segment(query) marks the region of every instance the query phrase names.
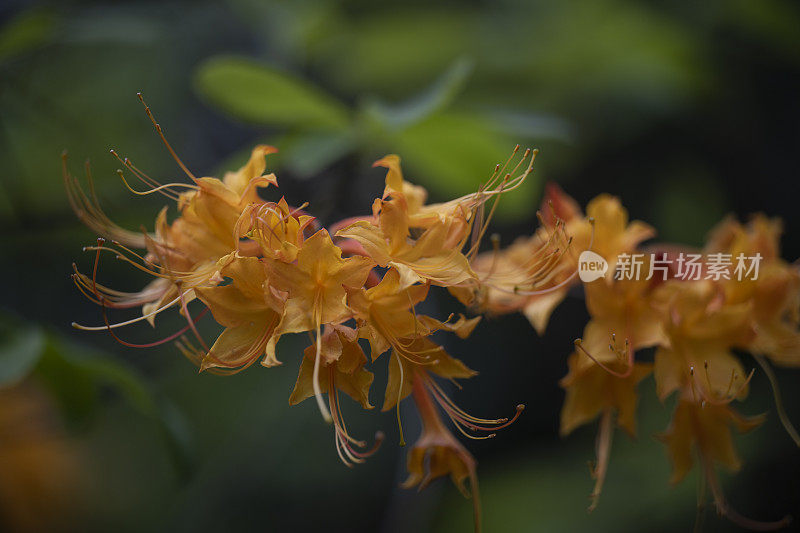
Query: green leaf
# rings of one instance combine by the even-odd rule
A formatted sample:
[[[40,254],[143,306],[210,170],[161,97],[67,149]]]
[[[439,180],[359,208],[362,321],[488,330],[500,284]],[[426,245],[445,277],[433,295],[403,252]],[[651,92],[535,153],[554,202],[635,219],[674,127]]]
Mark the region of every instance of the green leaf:
[[[195,76],[195,85],[198,92],[213,104],[239,119],[250,122],[308,129],[342,129],[349,123],[347,107],[305,81],[273,68],[245,58],[227,57],[215,57],[200,66]]]
[[[457,60],[426,89],[414,98],[402,104],[393,106],[378,102],[372,103],[369,112],[375,114],[377,119],[391,129],[397,129],[409,126],[422,120],[447,107],[462,90],[470,73],[473,69],[473,62],[464,57]]]
[[[41,9],[35,9],[24,12],[16,17],[0,29],[0,62],[21,54],[29,50],[42,45],[50,38],[55,21],[53,14]]]
[[[480,26],[472,8],[464,6],[454,9],[446,6],[436,7],[431,3],[423,9],[411,7],[394,9],[390,12],[365,10],[356,17],[347,17],[336,39],[327,39],[325,47],[319,50],[317,61],[329,80],[342,90],[357,94],[376,93],[395,98],[402,98],[438,75],[457,58],[465,54],[477,57],[484,53],[483,46],[486,40],[475,34]]]
[[[41,357],[45,344],[44,333],[37,327],[31,326],[26,328],[14,329],[12,333],[0,346],[0,386],[12,385],[26,377],[33,369]]]
[[[36,370],[37,375],[46,385],[60,405],[67,421],[74,426],[84,426],[91,418],[97,406],[100,388],[107,387],[118,393],[123,400],[139,413],[153,420],[163,435],[166,446],[178,474],[184,479],[188,479],[192,473],[194,462],[194,450],[191,433],[181,412],[173,405],[164,399],[158,398],[152,389],[136,371],[108,356],[53,338],[49,338],[43,356]]]
[[[172,403],[165,400],[160,400],[158,407],[156,422],[161,432],[174,467],[182,480],[186,481],[192,477],[196,464],[196,449],[190,426],[182,411]]]
[[[491,121],[479,116],[465,113],[442,113],[434,116],[401,132],[391,148],[402,156],[409,169],[408,178],[413,182],[420,183],[442,198],[448,198],[473,192],[490,178],[496,164],[506,161],[515,146],[515,141],[498,130]],[[535,199],[535,182],[539,182],[535,170],[522,187],[504,196],[498,206],[497,216],[506,217],[529,214]]]
[[[356,141],[353,134],[349,131],[341,132],[306,132],[285,134],[259,140],[260,143],[271,145],[279,148],[279,152],[269,155],[267,162],[267,172],[288,170],[297,178],[304,179],[313,177],[329,166],[355,149]],[[226,158],[224,162],[218,166],[219,170],[217,174],[221,175],[228,169],[240,167],[248,161],[252,150],[252,146],[248,145]]]
[[[140,376],[131,369],[110,358],[104,357],[78,357],[74,355],[67,355],[71,363],[90,378],[95,383],[109,387],[116,391],[125,401],[142,414],[153,416],[157,413],[156,403],[151,392]]]
[[[279,157],[281,163],[300,178],[309,178],[315,175],[354,149],[354,139],[345,133],[325,133],[321,132],[302,134],[284,138],[284,142],[280,143],[281,149]]]
[[[61,343],[49,340],[35,371],[37,378],[42,381],[57,403],[64,418],[68,425],[74,428],[85,428],[91,420],[97,406],[97,385],[90,376],[63,354]]]

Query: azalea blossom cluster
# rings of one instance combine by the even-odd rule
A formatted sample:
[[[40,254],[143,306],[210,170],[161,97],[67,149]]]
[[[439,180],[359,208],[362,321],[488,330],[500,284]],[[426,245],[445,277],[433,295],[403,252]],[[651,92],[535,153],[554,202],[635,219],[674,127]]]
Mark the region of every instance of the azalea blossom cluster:
[[[704,484],[712,494],[717,511],[743,527],[760,530],[781,528],[789,522],[789,516],[774,522],[761,522],[740,516],[725,500],[717,475],[718,466],[735,472],[742,464],[733,444],[733,432],[748,432],[763,422],[764,416],[743,416],[732,404],[745,399],[754,370],[747,372],[737,352],[749,352],[772,384],[779,416],[792,440],[800,447],[800,438],[783,410],[771,365],[800,367],[800,268],[781,259],[779,242],[782,229],[780,221],[758,214],[744,225],[730,217],[714,227],[702,251],[678,245],[640,245],[655,236],[655,230],[641,221],[628,222],[628,213],[614,196],[602,195],[589,202],[585,216],[576,202],[552,184],[542,207],[545,225],[533,237],[520,239],[504,252],[478,255],[474,267],[476,271],[506,269],[510,274],[561,225],[579,249],[590,250],[611,261],[607,275],[582,285],[590,318],[568,359],[569,373],[560,381],[567,394],[561,413],[561,435],[599,418],[596,462],[591,473],[596,480],[590,510],[596,506],[606,475],[614,429],[618,426],[633,437],[636,433],[637,384],[653,373],[656,393],[661,401],[676,397],[671,425],[660,435],[673,466],[672,483],[680,482],[697,462]],[[554,308],[565,296],[568,286],[539,295],[515,295],[489,289],[478,305],[489,312],[521,311],[542,334]],[[714,261],[695,263],[702,271],[696,276],[684,276],[681,257],[757,257],[761,274],[744,276],[717,276]],[[653,271],[650,261],[657,260],[667,272],[662,276],[613,275],[625,269],[616,263],[634,256],[643,261],[642,271]],[[560,272],[571,272],[578,266],[574,255],[564,254],[559,260],[570,264]]]
[[[387,170],[383,194],[375,200],[370,213],[322,227],[305,204],[295,205],[279,196],[276,176],[265,171],[272,146],[256,145],[247,164],[222,178],[196,177],[172,150],[148,108],[144,107],[165,144],[188,177],[188,182],[161,184],[112,150],[125,169],[117,172],[135,194],[160,193],[176,203],[177,216],[170,221],[167,206],[156,216],[154,232],[133,232],[114,224],[103,211],[90,184],[88,192],[68,170],[64,156],[64,178],[70,202],[80,219],[99,235],[91,275],[74,269],[76,287],[102,308],[104,324],[76,328],[107,331],[126,346],[145,347],[172,342],[203,371],[230,375],[259,362],[264,368],[279,365],[277,342],[287,334],[307,334],[310,343],[300,358],[297,382],[289,398],[291,405],[313,397],[324,420],[332,424],[336,452],[346,465],[360,463],[377,450],[384,436],[379,431],[373,445],[349,434],[339,398],[347,394],[365,409],[371,409],[372,363],[381,358],[389,358],[382,410],[396,409],[401,443],[403,439],[399,403],[410,395],[422,421],[422,432],[408,454],[406,487],[424,487],[438,477],[449,476],[465,495],[473,494],[476,529],[481,525],[475,460],[449,427],[472,439],[490,438],[517,419],[524,407],[518,404],[514,416],[486,419],[464,412],[448,395],[443,382],[473,377],[477,373],[443,349],[436,333],[443,332],[467,339],[484,314],[523,313],[541,335],[555,307],[578,284],[578,252],[589,249],[606,258],[635,253],[655,232],[643,222],[630,222],[618,199],[604,194],[590,202],[585,216],[575,202],[554,186],[548,188],[535,233],[501,249],[498,237],[490,237],[491,251],[482,246],[500,198],[518,188],[531,172],[537,151],[516,151],[476,192],[444,203],[428,204],[426,190],[403,179],[399,156],[389,155],[374,164]],[[779,259],[779,223],[758,216],[747,227],[729,220],[714,231],[706,252],[762,256],[761,276],[756,280],[613,279],[612,275],[583,285],[591,318],[569,359],[569,373],[561,383],[568,393],[562,415],[562,434],[600,417],[595,500],[603,484],[615,425],[634,434],[637,385],[655,369],[656,391],[662,400],[673,394],[679,397],[672,424],[663,437],[674,465],[674,481],[684,477],[696,456],[721,513],[750,525],[725,503],[714,471],[718,464],[734,469],[740,465],[731,441],[731,428],[745,432],[762,420],[737,414],[730,403],[746,396],[749,376],[732,349],[748,349],[764,364],[800,365],[800,338],[797,332],[800,279],[796,268]],[[107,253],[150,275],[153,280],[138,292],[121,292],[98,282],[99,258]],[[177,309],[187,326],[151,344],[133,344],[116,334],[120,327],[145,320],[152,325],[167,309]],[[433,286],[444,287],[474,314],[437,318],[416,313]],[[208,312],[223,329],[213,342],[206,342],[196,322]],[[142,309],[139,317],[112,324],[109,309]],[[636,354],[656,346],[655,363],[640,361]],[[129,185],[132,176],[148,187],[142,191]],[[691,250],[674,247],[658,251],[673,255]]]
[[[264,144],[255,147],[247,164],[222,178],[196,177],[173,151],[147,107],[149,116],[170,152],[189,178],[188,183],[159,183],[112,150],[125,169],[117,171],[127,187],[136,194],[160,193],[176,203],[177,217],[170,221],[167,206],[156,216],[154,232],[134,232],[116,225],[103,211],[95,195],[90,173],[88,191],[68,170],[65,154],[63,175],[70,203],[81,220],[101,236],[96,245],[85,248],[96,255],[90,275],[74,267],[73,279],[80,291],[103,308],[103,326],[74,326],[86,330],[105,330],[126,346],[147,347],[172,342],[203,371],[224,374],[239,372],[259,361],[265,368],[281,364],[276,349],[281,336],[307,333],[310,344],[301,357],[297,381],[288,401],[292,404],[314,397],[324,420],[332,424],[336,451],[346,466],[362,462],[377,449],[384,436],[379,431],[372,445],[349,434],[339,399],[343,393],[370,410],[373,374],[368,368],[379,358],[390,358],[388,381],[383,397],[383,410],[397,409],[401,443],[403,439],[399,403],[411,395],[424,427],[421,436],[409,450],[407,487],[424,487],[437,478],[449,475],[464,494],[477,493],[476,462],[444,422],[448,419],[456,430],[469,438],[488,438],[517,419],[524,407],[520,404],[511,417],[484,419],[465,412],[450,399],[441,381],[470,378],[477,373],[449,354],[433,336],[440,331],[467,338],[481,319],[462,315],[440,319],[416,313],[432,286],[445,287],[462,297],[491,290],[508,291],[505,271],[480,272],[471,268],[500,197],[518,188],[532,170],[535,151],[514,154],[478,191],[445,203],[427,204],[427,191],[404,180],[398,156],[389,155],[374,164],[388,169],[383,194],[373,202],[371,214],[337,222],[326,229],[300,205],[293,206],[277,194],[276,175],[266,172],[267,156],[277,150]],[[514,290],[534,294],[560,268],[558,242],[565,239],[562,232],[544,244],[515,282]],[[150,275],[153,280],[138,292],[121,292],[98,282],[100,258],[107,253]],[[137,344],[124,340],[117,332],[124,326],[147,320],[153,327],[160,314],[174,307],[187,322],[184,328],[150,344]],[[206,342],[196,323],[207,311],[223,329],[214,342]],[[109,310],[139,308],[141,316],[113,324],[108,317]],[[136,178],[148,188],[137,191],[128,180]],[[476,526],[480,508],[475,494]]]

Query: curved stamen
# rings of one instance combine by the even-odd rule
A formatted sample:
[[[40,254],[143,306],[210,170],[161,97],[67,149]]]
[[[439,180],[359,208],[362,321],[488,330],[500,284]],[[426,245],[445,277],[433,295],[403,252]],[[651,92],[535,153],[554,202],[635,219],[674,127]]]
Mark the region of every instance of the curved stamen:
[[[142,104],[144,105],[146,114],[151,121],[159,135],[162,141],[173,158],[179,166],[187,175],[192,181],[197,182],[197,178],[195,176],[186,166],[178,156],[164,136],[162,129],[159,123],[157,123],[149,107],[145,102],[140,91],[137,96]]]
[[[383,433],[379,431],[375,433],[375,440],[373,444],[369,449],[363,450],[358,449],[367,447],[367,442],[357,440],[350,436],[346,427],[339,403],[338,390],[335,385],[335,377],[333,365],[329,365],[329,378],[328,395],[330,410],[333,415],[333,420],[335,431],[335,442],[337,453],[345,466],[350,467],[354,464],[364,463],[365,459],[376,453],[385,438]]]
[[[316,353],[313,372],[312,383],[316,401],[321,414],[326,423],[331,423],[332,419],[330,414],[322,399],[322,395],[319,380],[320,363],[322,354],[322,338],[318,319],[315,332],[316,336]]]
[[[592,467],[591,475],[596,480],[595,485],[591,494],[591,503],[587,511],[592,512],[597,507],[607,473],[614,431],[613,430],[613,411],[607,408],[604,412],[601,420],[596,442],[597,465]]]
[[[600,361],[585,349],[582,345],[582,340],[579,338],[574,341],[575,347],[583,353],[604,370],[615,377],[622,378],[627,378],[632,374],[634,367],[634,352],[630,344],[629,339],[625,339],[625,357],[627,361],[627,367],[626,371],[621,373],[613,370]],[[619,357],[622,355],[616,347],[615,335],[612,333],[612,344],[609,345],[609,349]]]
[[[157,192],[161,192],[170,187],[182,187],[198,191],[200,187],[190,184],[174,183],[170,183],[158,186],[146,191],[138,191],[132,188],[124,177],[124,172],[118,168],[117,173],[128,190],[134,194],[144,196]]]
[[[395,359],[399,367],[400,376],[398,390],[396,405],[396,414],[398,426],[400,440],[399,445],[404,447],[406,444],[403,430],[401,417],[400,412],[400,405],[401,399],[404,380],[404,370],[403,365],[399,358],[400,356],[395,353]]]
[[[776,410],[783,426],[787,433],[797,446],[800,447],[800,436],[788,416],[784,407],[777,379],[771,367],[763,356],[757,353],[753,353],[752,355],[762,368],[768,379],[772,389]]]
[[[495,431],[505,428],[514,423],[519,417],[524,409],[523,403],[517,406],[515,414],[510,420],[506,418],[496,419],[485,419],[472,416],[461,409],[444,393],[427,372],[418,372],[416,375],[422,382],[459,431],[468,438],[477,440],[495,437]],[[466,430],[489,433],[488,435],[476,435],[470,434]]]
[[[755,369],[751,370],[747,377],[739,387],[731,394],[731,388],[738,377],[733,369],[731,373],[731,378],[728,387],[724,396],[718,397],[713,394],[714,387],[711,383],[708,367],[708,361],[704,361],[705,380],[708,386],[707,391],[701,384],[696,382],[696,378],[693,366],[690,366],[689,371],[692,382],[693,394],[696,386],[701,399],[705,402],[712,405],[721,406],[729,404],[741,394],[748,385],[754,375]]]
[[[733,509],[727,501],[722,491],[711,461],[703,458],[705,477],[714,498],[717,511],[720,515],[724,516],[738,526],[754,531],[771,531],[781,529],[787,526],[792,521],[792,517],[788,515],[777,521],[760,521],[748,518],[743,516]]]

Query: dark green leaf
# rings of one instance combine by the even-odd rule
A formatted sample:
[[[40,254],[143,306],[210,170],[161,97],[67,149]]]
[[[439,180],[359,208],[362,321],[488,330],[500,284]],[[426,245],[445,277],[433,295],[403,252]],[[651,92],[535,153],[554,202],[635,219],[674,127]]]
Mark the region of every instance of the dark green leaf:
[[[311,133],[298,135],[286,140],[286,144],[281,144],[282,148],[281,160],[285,166],[299,177],[306,178],[314,176],[331,164],[342,157],[354,148],[354,142],[351,136],[344,133]]]
[[[122,399],[138,412],[154,421],[162,433],[170,455],[179,474],[184,479],[190,476],[193,466],[193,450],[191,434],[181,412],[169,402],[157,398],[154,392],[137,372],[112,358],[86,348],[49,338],[43,357],[37,369],[37,374],[45,383],[60,405],[67,420],[75,426],[85,425],[97,406],[98,395],[101,388],[108,388],[119,394]]]
[[[39,360],[45,345],[43,332],[37,327],[31,326],[13,330],[9,336],[0,344],[0,386],[12,385],[26,377],[32,370]]]
[[[403,157],[410,171],[409,179],[425,186],[440,197],[447,198],[476,191],[480,185],[489,179],[496,164],[505,161],[511,153],[516,143],[513,139],[496,129],[492,122],[476,115],[449,113],[436,115],[400,133],[393,148]],[[534,201],[534,181],[538,181],[535,171],[522,187],[504,196],[498,207],[497,215],[512,216],[529,213]]]
[[[51,36],[55,18],[52,13],[41,9],[27,11],[19,15],[4,26],[0,31],[0,63],[41,45]]]
[[[473,62],[465,58],[459,58],[425,90],[412,99],[400,105],[392,106],[377,102],[372,104],[371,112],[377,115],[378,120],[382,122],[390,129],[397,129],[411,125],[418,122],[447,107],[463,88],[466,81],[473,68]]]
[[[200,67],[195,76],[195,85],[200,94],[225,111],[240,119],[251,122],[310,129],[340,129],[348,124],[348,111],[345,106],[312,85],[289,74],[245,58],[217,57],[209,60]]]

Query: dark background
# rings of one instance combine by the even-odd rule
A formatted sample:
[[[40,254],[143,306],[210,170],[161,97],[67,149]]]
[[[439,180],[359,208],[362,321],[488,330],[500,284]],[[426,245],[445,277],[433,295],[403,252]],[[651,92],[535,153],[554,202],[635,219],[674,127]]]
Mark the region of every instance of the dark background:
[[[384,171],[370,163],[388,152],[402,155],[407,179],[428,187],[435,201],[473,190],[517,143],[541,149],[530,183],[503,206],[495,228],[506,242],[535,228],[534,214],[545,182],[556,181],[582,204],[603,191],[619,196],[632,215],[657,227],[660,241],[701,244],[708,230],[728,212],[742,218],[758,210],[784,220],[783,256],[791,262],[800,255],[797,154],[800,138],[800,10],[795,3],[778,1],[637,2],[630,0],[574,0],[563,2],[405,2],[394,7],[366,1],[230,2],[4,2],[0,8],[0,263],[3,357],[13,360],[20,333],[47,339],[28,365],[32,374],[16,389],[44,391],[45,435],[76,468],[53,483],[69,505],[46,505],[53,492],[2,490],[43,475],[36,459],[20,474],[0,473],[0,529],[21,528],[8,507],[38,500],[47,524],[75,530],[272,531],[463,531],[471,528],[471,507],[446,480],[419,494],[397,488],[405,475],[405,450],[398,448],[394,413],[364,412],[348,401],[344,411],[353,433],[367,438],[378,427],[389,435],[383,449],[367,463],[349,471],[336,459],[331,429],[321,422],[313,402],[287,406],[304,340],[281,342],[282,368],[253,368],[229,378],[202,375],[171,346],[132,351],[104,335],[74,331],[70,322],[101,323],[100,311],[82,298],[68,278],[73,260],[86,272],[93,257],[80,251],[96,237],[72,215],[61,184],[59,153],[67,147],[76,175],[89,157],[104,207],[124,227],[150,226],[164,199],[134,197],[123,188],[108,150],[113,148],[162,181],[184,181],[134,96],[141,90],[179,154],[196,174],[213,175],[238,167],[257,141],[276,145],[282,152],[268,161],[290,203],[310,202],[310,210],[325,223],[367,211],[383,186]],[[493,440],[468,444],[478,458],[486,531],[667,531],[693,528],[696,512],[696,472],[676,487],[669,486],[669,462],[654,435],[668,425],[670,408],[655,400],[652,377],[642,383],[638,441],[616,435],[606,489],[594,514],[585,513],[592,484],[586,462],[593,459],[594,424],[560,440],[558,422],[566,357],[588,318],[578,291],[557,310],[543,339],[518,315],[486,320],[469,341],[450,342],[447,348],[481,373],[453,396],[466,410],[480,416],[505,416],[520,402],[529,406],[520,420]],[[730,502],[745,515],[769,520],[800,511],[800,454],[777,422],[766,377],[757,372],[743,413],[771,412],[762,428],[736,440],[745,465],[736,476],[722,476]],[[101,266],[101,278],[110,286],[136,291],[146,279],[109,257]],[[800,421],[796,370],[779,371],[789,415]],[[386,362],[377,362],[373,404],[382,397]],[[454,306],[441,292],[426,311],[443,314]],[[706,530],[736,529],[707,510]],[[419,431],[415,414],[403,410],[407,440]],[[133,341],[154,339],[147,326],[125,332]],[[161,331],[174,331],[180,320],[164,317]],[[16,426],[7,423],[0,435],[15,435]]]

